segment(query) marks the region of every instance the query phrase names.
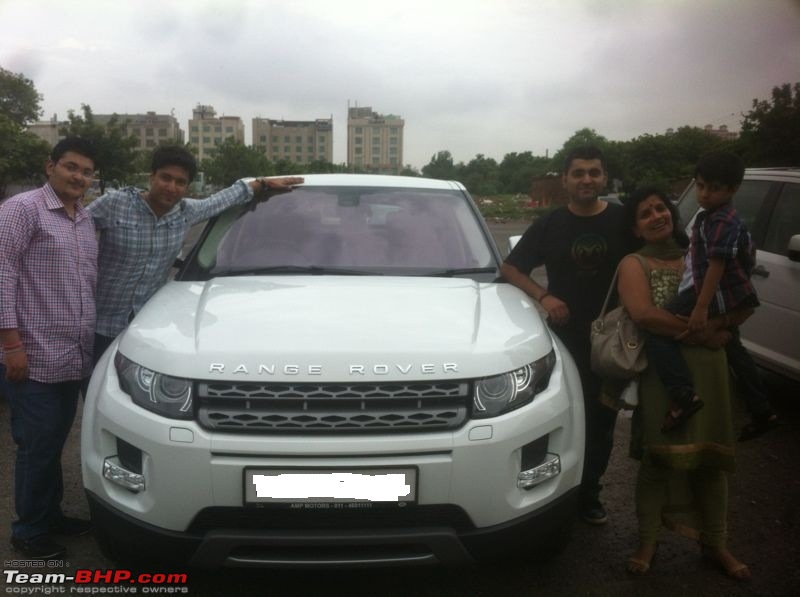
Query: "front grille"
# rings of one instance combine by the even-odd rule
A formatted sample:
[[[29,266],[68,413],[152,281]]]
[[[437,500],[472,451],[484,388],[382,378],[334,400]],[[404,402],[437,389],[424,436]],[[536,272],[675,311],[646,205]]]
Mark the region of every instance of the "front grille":
[[[225,529],[315,530],[337,529],[345,530],[383,528],[446,527],[462,532],[474,529],[474,525],[464,510],[456,505],[410,505],[402,508],[395,507],[378,507],[366,509],[295,509],[287,507],[260,507],[256,508],[208,507],[199,512],[191,524],[188,532],[201,534],[213,530]]]
[[[470,401],[470,386],[467,382],[355,384],[214,383],[198,383],[198,422],[207,429],[246,432],[338,432],[448,430],[460,427],[467,420]]]

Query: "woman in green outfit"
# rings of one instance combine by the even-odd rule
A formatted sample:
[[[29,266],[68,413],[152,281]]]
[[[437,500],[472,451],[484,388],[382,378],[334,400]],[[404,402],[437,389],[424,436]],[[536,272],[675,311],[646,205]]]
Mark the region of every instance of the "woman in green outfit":
[[[686,322],[661,308],[676,292],[683,273],[684,255],[688,242],[674,205],[657,189],[645,189],[634,194],[627,204],[631,226],[644,245],[638,252],[645,262],[629,255],[620,264],[618,287],[620,300],[636,323],[650,333],[673,336],[684,340],[683,354],[692,373],[698,395],[702,395],[706,405],[679,429],[667,434],[662,432],[664,414],[669,406],[669,398],[655,371],[649,368],[641,375],[638,405],[633,415],[631,455],[641,461],[636,488],[636,509],[639,522],[639,546],[628,562],[628,570],[634,574],[646,574],[657,546],[657,536],[662,525],[699,540],[703,555],[716,563],[730,576],[738,580],[749,580],[751,571],[727,550],[727,475],[734,470],[734,441],[729,374],[724,350],[719,349],[731,338],[725,327],[745,320],[750,312],[732,313],[711,321],[703,335],[688,336]]]

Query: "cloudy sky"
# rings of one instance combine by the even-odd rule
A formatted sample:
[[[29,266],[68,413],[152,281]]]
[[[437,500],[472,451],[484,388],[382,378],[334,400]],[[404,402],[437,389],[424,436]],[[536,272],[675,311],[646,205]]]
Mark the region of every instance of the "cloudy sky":
[[[735,131],[754,98],[768,99],[773,86],[800,81],[800,0],[249,0],[79,0],[0,0],[0,66],[30,78],[43,96],[44,118],[57,114],[60,120],[85,102],[97,113],[174,112],[184,131],[196,103],[211,104],[219,114],[241,116],[249,144],[252,117],[307,120],[334,117],[334,162],[345,162],[347,105],[370,106],[379,113],[400,115],[405,121],[405,163],[420,168],[439,150],[450,150],[455,160],[467,162],[479,153],[500,160],[509,152],[555,153],[575,131],[588,126],[612,140],[626,140],[683,126],[726,125]]]

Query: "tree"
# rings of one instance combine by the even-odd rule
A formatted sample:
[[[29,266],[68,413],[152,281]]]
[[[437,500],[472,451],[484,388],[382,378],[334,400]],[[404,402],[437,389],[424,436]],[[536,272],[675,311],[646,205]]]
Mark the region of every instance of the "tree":
[[[16,181],[30,180],[36,176],[43,174],[44,166],[48,153],[48,144],[23,128],[41,114],[39,104],[41,98],[31,81],[20,74],[15,74],[0,67],[0,197],[4,197],[7,185]]]
[[[475,158],[461,168],[457,179],[461,181],[467,188],[472,193],[476,195],[493,195],[498,194],[500,190],[499,177],[499,171],[497,161],[491,158],[487,158],[482,154],[477,154]]]
[[[793,85],[786,83],[773,88],[771,101],[754,99],[751,111],[744,116],[739,146],[746,164],[750,166],[800,166],[800,82]]]
[[[597,133],[594,129],[588,128],[584,128],[575,132],[553,156],[551,161],[550,168],[552,172],[562,173],[564,160],[569,151],[577,147],[587,145],[593,145],[599,148],[605,154],[610,142],[607,138]]]
[[[531,182],[534,177],[543,176],[548,172],[550,163],[548,158],[533,156],[532,152],[528,151],[520,153],[513,152],[505,155],[498,168],[498,176],[501,193],[529,193],[531,189]]]
[[[579,146],[588,145],[594,145],[602,151],[605,159],[609,183],[615,180],[624,180],[625,144],[620,142],[611,141],[590,128],[584,128],[577,131],[566,141],[564,145],[553,157],[550,164],[551,171],[562,174],[564,165],[564,161],[568,152]]]
[[[425,177],[444,180],[456,180],[456,171],[451,153],[447,150],[436,152],[428,164],[422,167],[422,173]]]
[[[417,169],[412,166],[407,164],[400,172],[400,176],[415,177],[419,177],[420,173]]]
[[[0,112],[21,128],[34,121],[41,115],[40,102],[43,98],[36,90],[32,81],[20,74],[11,73],[0,66]]]
[[[82,103],[83,116],[77,115],[72,109],[68,113],[68,123],[60,129],[60,133],[65,136],[79,136],[93,142],[96,150],[96,166],[101,179],[101,193],[104,186],[105,181],[115,180],[121,182],[129,182],[138,171],[139,161],[137,149],[139,142],[135,136],[128,136],[125,122],[120,122],[118,114],[113,114],[108,123],[104,126],[96,122],[90,106]]]
[[[622,161],[623,167],[621,177],[625,182],[625,187],[630,190],[643,185],[657,185],[665,189],[669,187],[670,182],[679,178],[690,177],[700,156],[714,149],[731,148],[731,144],[700,128],[686,126],[680,128],[674,133],[663,135],[643,135],[624,144]]]
[[[203,160],[201,167],[210,182],[225,187],[232,185],[237,179],[253,176],[266,176],[274,173],[283,174],[280,170],[269,163],[264,154],[255,148],[246,146],[229,136],[218,146],[216,154],[212,157]]]

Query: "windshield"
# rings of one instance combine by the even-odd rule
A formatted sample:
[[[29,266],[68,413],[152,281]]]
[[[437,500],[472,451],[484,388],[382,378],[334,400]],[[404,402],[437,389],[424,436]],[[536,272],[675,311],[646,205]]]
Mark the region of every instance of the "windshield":
[[[404,275],[454,275],[497,271],[494,256],[473,210],[464,194],[450,191],[398,188],[328,187],[299,187],[289,193],[274,196],[267,201],[253,202],[222,214],[205,237],[196,255],[196,266],[209,277],[225,275],[281,273]]]

